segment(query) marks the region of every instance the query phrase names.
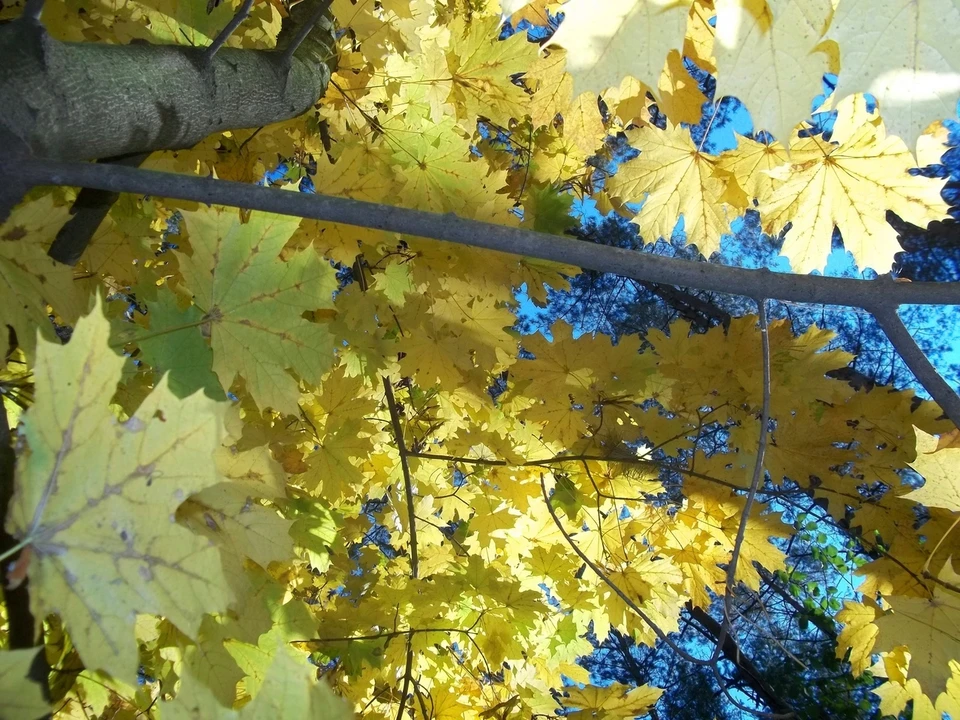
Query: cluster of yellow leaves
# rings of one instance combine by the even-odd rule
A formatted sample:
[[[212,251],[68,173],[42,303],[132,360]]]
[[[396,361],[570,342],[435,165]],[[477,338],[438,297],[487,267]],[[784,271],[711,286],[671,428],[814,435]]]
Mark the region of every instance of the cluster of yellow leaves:
[[[308,651],[331,686],[367,717],[395,717],[400,702],[436,719],[551,714],[561,707],[583,717],[630,717],[657,702],[657,688],[593,687],[576,660],[614,627],[648,644],[657,636],[573,551],[563,533],[664,632],[675,630],[684,604],[706,607],[722,592],[757,446],[762,367],[754,317],[697,336],[683,323],[640,340],[578,337],[561,321],[546,338],[512,333],[514,289],[524,284],[538,303],[578,269],[330,223],[124,198],[96,233],[77,281],[43,254],[67,216],[69,191],[30,197],[0,230],[0,324],[10,325],[37,378],[37,405],[25,414],[17,497],[5,526],[32,548],[28,572],[37,615],[59,614],[47,623],[47,653],[56,675],[78,679],[55,687],[66,717],[151,707],[159,697],[172,717],[307,715],[333,702],[302,660]],[[568,18],[545,51],[518,35],[497,42],[502,12],[541,18],[547,4],[407,0],[335,0],[341,52],[333,83],[313,113],[261,131],[223,134],[188,152],[155,154],[149,166],[254,181],[280,156],[312,175],[318,192],[513,224],[556,231],[569,226],[567,190],[634,217],[648,239],[671,234],[681,216],[688,240],[709,255],[732,220],[755,206],[770,233],[791,225],[784,251],[800,272],[823,266],[836,224],[861,265],[886,269],[897,246],[885,210],[921,225],[945,212],[936,180],[908,175],[913,155],[857,98],[845,101],[833,140],[797,137],[787,149],[743,139],[737,149],[714,158],[679,123],[698,121],[704,97],[682,63],[688,57],[751,105],[766,82],[784,89],[756,121],[789,138],[825,66],[823,3],[615,1],[601,14],[581,0],[562,6]],[[774,429],[766,465],[771,483],[795,482],[821,500],[838,521],[851,509],[862,536],[890,555],[865,567],[864,592],[884,596],[894,623],[918,623],[944,590],[924,581],[928,573],[952,585],[953,508],[901,482],[898,474],[914,457],[914,428],[944,432],[936,409],[907,393],[861,392],[824,376],[851,358],[824,350],[830,334],[814,329],[796,338],[782,322],[771,327]],[[239,3],[172,2],[68,3],[45,8],[44,19],[64,39],[205,44]],[[909,657],[881,639],[899,632],[879,618],[881,643],[908,692],[950,695],[944,652]],[[754,561],[771,571],[784,568],[784,554],[770,539],[788,534],[775,512],[750,517],[736,580],[759,587]],[[230,43],[270,48],[285,7],[259,2]],[[590,159],[620,130],[640,152],[599,189]],[[129,323],[116,303],[95,303],[98,286],[136,295],[150,310]],[[729,427],[727,452],[704,455],[697,441],[711,422]],[[0,689],[23,678],[33,655],[2,654]],[[81,319],[66,350],[51,347],[50,311],[64,323]],[[874,610],[855,641],[857,667],[868,663]],[[179,251],[156,254],[170,219],[180,227]],[[649,93],[671,122],[664,131],[652,124]],[[922,533],[914,529],[916,503],[934,507]],[[879,501],[859,491],[878,482],[894,489]],[[158,683],[131,689],[137,664]],[[679,489],[683,497],[671,509],[650,500]],[[684,478],[679,488],[661,482],[665,465]],[[351,284],[328,261],[353,269]],[[923,536],[948,538],[934,551]],[[890,121],[893,91],[880,105]],[[597,24],[620,20],[612,35]]]
[[[883,602],[847,603],[837,618],[846,625],[838,640],[838,654],[841,658],[849,648],[854,672],[858,674],[868,669],[888,681],[877,690],[883,713],[897,715],[911,699],[915,718],[934,720],[944,712],[954,715],[960,710],[960,663],[955,656],[960,638],[960,576],[954,570],[952,561],[960,549],[960,540],[955,533],[960,507],[957,468],[960,461],[960,444],[957,430],[941,435],[940,440],[918,429],[917,458],[911,465],[924,479],[923,486],[902,496],[901,500],[922,503],[933,517],[921,528],[927,539],[922,550],[915,548],[906,557],[912,576],[910,585],[879,585]],[[880,660],[871,667],[871,653],[880,653]],[[900,562],[900,554],[891,555]]]

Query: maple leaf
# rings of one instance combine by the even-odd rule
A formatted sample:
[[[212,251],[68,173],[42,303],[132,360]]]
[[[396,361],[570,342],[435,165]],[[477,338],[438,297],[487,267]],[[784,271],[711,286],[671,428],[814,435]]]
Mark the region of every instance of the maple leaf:
[[[960,639],[960,600],[954,592],[938,584],[933,586],[931,597],[922,598],[891,595],[884,598],[893,610],[879,617],[874,622],[879,630],[875,651],[887,651],[907,643],[910,649],[909,677],[918,681],[924,693],[931,698],[936,697],[944,688],[951,675],[949,664],[954,658]],[[948,562],[940,572],[939,580],[955,586],[960,576],[953,571],[952,562]]]
[[[682,48],[690,6],[689,2],[670,0],[608,0],[600,14],[592,0],[571,0],[562,7],[566,18],[548,43],[562,46],[568,50],[567,69],[574,78],[574,97],[588,90],[598,94],[610,87],[619,86],[623,77],[630,75],[651,87],[655,85],[669,50]]]
[[[183,328],[191,328],[203,324],[203,313],[195,304],[181,308],[174,293],[161,291],[157,301],[149,303],[147,317],[149,328],[138,325],[114,324],[115,336],[124,342],[134,342],[139,346],[142,360],[154,368],[157,378],[167,373],[167,381],[171,391],[179,397],[187,397],[202,388],[211,399],[222,400],[226,397],[213,370],[213,351],[198,332],[177,332]]]
[[[53,241],[59,229],[68,218],[67,207],[54,207],[51,196],[47,195],[18,206],[0,228],[0,327],[9,326],[16,332],[18,344],[29,360],[33,359],[38,327],[42,337],[50,341],[56,337],[53,324],[48,321],[47,303],[68,322],[75,320],[81,309],[80,296],[74,288],[72,269],[51,259],[46,253],[46,249]],[[1,345],[6,348],[6,340]]]
[[[661,131],[651,126],[627,132],[629,143],[641,150],[640,156],[624,163],[608,183],[610,195],[623,200],[630,198],[642,199],[645,193],[649,193],[634,221],[651,242],[660,237],[670,238],[678,221],[682,215],[688,243],[696,245],[702,254],[707,257],[720,247],[720,236],[728,230],[730,220],[720,200],[726,186],[716,173],[715,160],[703,153],[692,143],[688,131],[679,127]]]
[[[38,654],[46,651],[36,648],[14,650],[6,649],[0,652],[0,695],[4,703],[4,717],[21,720],[36,720],[50,716],[50,704],[44,697],[44,688],[38,683],[31,679],[31,667],[38,659]]]
[[[512,76],[524,73],[537,57],[537,47],[527,42],[522,32],[504,41],[495,42],[501,23],[500,18],[495,16],[467,24],[461,19],[451,23],[450,31],[453,36],[451,50],[447,54],[452,81],[452,92],[457,103],[463,107],[464,117],[471,119],[480,116],[504,123],[512,117],[523,117],[527,102],[527,96],[523,89],[509,82]]]
[[[164,614],[187,635],[195,635],[203,612],[225,609],[231,598],[220,565],[219,552],[205,540],[176,525],[175,511],[187,497],[219,482],[213,457],[219,445],[224,406],[196,394],[184,400],[176,399],[163,379],[130,419],[120,424],[108,405],[125,359],[108,349],[109,327],[98,302],[91,315],[79,320],[68,346],[41,341],[38,347],[36,403],[24,417],[24,433],[29,450],[17,465],[16,488],[6,525],[8,531],[33,549],[29,570],[32,608],[39,618],[56,612],[64,619],[85,665],[131,681],[136,677],[137,647],[133,632],[136,613]]]
[[[817,47],[833,11],[831,0],[811,0],[804,2],[789,0],[718,0],[716,4],[716,42],[714,49],[717,65],[717,96],[735,96],[747,106],[753,120],[754,131],[765,129],[786,145],[794,127],[809,116],[810,100],[821,91],[822,76],[830,69],[827,54]]]
[[[332,294],[337,285],[334,269],[309,247],[283,263],[278,256],[299,223],[299,219],[263,213],[251,213],[249,223],[241,223],[236,211],[217,207],[183,212],[193,254],[178,253],[182,274],[196,304],[203,313],[204,334],[209,335],[214,354],[213,367],[223,387],[230,387],[237,375],[243,377],[248,391],[259,406],[296,414],[299,386],[287,370],[293,370],[307,382],[316,384],[333,362],[333,338],[326,328],[301,318],[303,311],[333,307]]]
[[[348,720],[353,716],[347,704],[333,694],[325,682],[316,680],[316,671],[299,652],[279,643],[272,655],[266,655],[267,666],[260,690],[251,701],[239,710],[228,709],[219,704],[205,685],[188,675],[175,700],[163,704],[163,715],[174,720],[204,720],[209,717],[218,720],[242,720],[269,717],[321,717],[325,720]]]
[[[921,503],[929,507],[938,507],[953,511],[960,511],[960,487],[957,480],[957,469],[960,465],[960,448],[948,447],[938,448],[937,438],[915,427],[917,438],[917,460],[910,465],[925,479],[924,486],[902,497]]]
[[[568,687],[562,700],[563,707],[576,710],[564,716],[581,720],[589,718],[632,718],[646,713],[658,700],[663,693],[662,689],[646,685],[632,688],[616,682],[604,687],[588,686],[582,689]]]
[[[859,0],[844,0],[838,7],[826,37],[839,43],[841,65],[836,92],[838,97],[858,92],[871,93],[879,102],[881,114],[889,131],[901,137],[911,151],[916,150],[918,138],[932,121],[954,116],[960,92],[956,79],[960,69],[960,49],[943,30],[946,25],[960,21],[960,8],[954,0],[933,0],[917,3],[906,0],[882,0],[878,3]]]
[[[786,181],[759,207],[765,232],[777,234],[789,221],[793,224],[785,239],[781,253],[789,257],[794,272],[806,273],[823,267],[830,251],[834,225],[843,233],[845,248],[852,253],[861,268],[869,267],[881,272],[888,271],[895,253],[901,249],[895,232],[885,219],[887,209],[924,226],[930,217],[941,217],[947,211],[937,183],[908,173],[914,164],[912,156],[900,139],[893,136],[883,138],[876,127],[865,123],[842,145],[832,145],[817,137],[807,137],[791,147],[792,164],[781,168],[792,172],[779,176]]]

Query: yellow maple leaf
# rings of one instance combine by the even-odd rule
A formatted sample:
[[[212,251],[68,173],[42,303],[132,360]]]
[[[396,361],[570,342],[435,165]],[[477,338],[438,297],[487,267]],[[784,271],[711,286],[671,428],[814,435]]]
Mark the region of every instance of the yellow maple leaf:
[[[960,21],[960,7],[952,0],[926,0],[922,3],[906,0],[845,0],[838,6],[827,37],[839,43],[841,65],[836,93],[838,97],[857,92],[870,93],[878,100],[881,114],[889,131],[901,137],[911,152],[916,149],[917,139],[932,122],[955,115],[960,93],[957,78],[960,71],[960,45],[943,29]]]
[[[8,531],[33,549],[29,572],[32,610],[39,618],[55,612],[63,618],[86,667],[103,669],[121,679],[135,680],[138,656],[133,626],[138,613],[163,614],[186,634],[195,637],[204,612],[224,610],[232,598],[222,571],[218,550],[206,540],[177,525],[174,512],[191,495],[219,482],[214,457],[219,446],[225,406],[197,394],[181,401],[169,392],[165,377],[127,422],[118,422],[109,406],[124,360],[108,347],[110,328],[98,302],[91,315],[79,321],[68,346],[42,342],[38,345],[36,403],[24,417],[27,451],[18,463],[16,487],[7,522]]]
[[[721,235],[728,230],[733,216],[727,217],[721,201],[725,183],[717,176],[715,160],[702,152],[693,144],[687,130],[677,127],[663,131],[650,126],[627,132],[629,143],[641,150],[640,156],[623,164],[608,184],[609,194],[624,201],[640,202],[649,193],[642,208],[634,220],[650,243],[661,237],[670,238],[680,217],[684,218],[684,230],[689,244],[695,244],[703,255],[708,257],[719,248]]]
[[[917,438],[917,459],[910,466],[925,478],[924,486],[902,497],[924,504],[929,507],[938,507],[953,511],[960,511],[960,480],[958,480],[958,468],[960,468],[960,448],[946,447],[939,449],[937,438],[915,427]]]
[[[845,248],[852,253],[861,268],[871,267],[878,272],[887,272],[895,254],[901,250],[896,233],[885,219],[886,210],[891,210],[910,222],[926,226],[930,220],[945,215],[948,207],[940,196],[941,181],[912,175],[908,172],[914,165],[912,155],[896,136],[882,137],[876,127],[868,123],[863,125],[842,146],[833,145],[818,137],[804,138],[791,147],[792,164],[781,167],[785,181],[760,208],[765,232],[776,234],[790,221],[792,226],[785,239],[782,253],[790,258],[793,272],[804,273],[823,268],[830,251],[834,225],[843,233]]]
[[[16,207],[6,222],[0,225],[0,329],[8,325],[16,332],[18,343],[29,361],[33,360],[37,328],[44,339],[53,340],[56,336],[47,312],[47,303],[67,321],[74,321],[81,310],[80,295],[74,287],[73,272],[69,266],[58,263],[47,255],[46,250],[56,237],[56,233],[69,217],[68,206],[57,207],[49,194]],[[0,345],[6,352],[5,337]]]
[[[614,718],[631,718],[645,714],[658,700],[663,693],[662,689],[647,685],[636,687],[632,687],[618,683],[613,683],[605,687],[588,686],[584,688],[567,688],[562,701],[563,707],[578,710],[570,713],[565,713],[565,717],[574,718],[578,720]]]
[[[666,65],[658,83],[658,105],[670,121],[676,125],[683,123],[697,124],[701,117],[703,104],[708,100],[684,65],[679,51],[671,50],[667,56]]]
[[[567,70],[574,78],[574,96],[590,90],[597,94],[611,87],[619,86],[623,77],[630,75],[652,87],[659,77],[667,54],[671,49],[682,49],[691,2],[671,0],[608,0],[599,13],[594,0],[571,0],[561,7],[566,17],[547,45],[560,45],[568,50]]]
[[[957,648],[960,644],[960,600],[955,592],[938,584],[933,586],[932,597],[909,597],[893,595],[884,598],[893,610],[875,619],[875,624],[879,630],[875,650],[887,651],[905,643],[909,644],[910,652],[909,677],[918,681],[924,693],[931,698],[937,697],[944,689],[951,676],[950,663],[955,657]],[[960,576],[952,570],[952,562],[947,562],[940,574],[939,579],[948,584],[956,586]]]
[[[743,102],[752,115],[754,130],[767,130],[783,143],[788,144],[794,126],[809,116],[810,102],[821,90],[822,75],[830,70],[827,55],[817,48],[833,9],[831,0],[716,0],[716,43],[714,47],[717,63],[717,96],[735,96]]]
[[[333,361],[333,338],[325,327],[301,318],[303,311],[333,307],[332,292],[337,286],[334,269],[311,248],[306,248],[283,263],[278,256],[300,222],[298,218],[253,212],[248,223],[242,224],[235,210],[214,207],[183,212],[192,254],[177,253],[186,286],[192,292],[195,304],[204,312],[204,334],[209,336],[214,352],[213,368],[225,388],[230,387],[238,375],[244,378],[248,390],[258,406],[296,414],[298,410],[299,385],[287,371],[291,369],[311,384],[317,384]]]
[[[8,717],[12,720],[40,720],[40,718],[50,717],[51,708],[49,702],[44,698],[45,688],[30,677],[31,666],[37,659],[38,654],[46,651],[41,648],[29,648],[16,650],[6,649],[0,652],[0,698],[3,698],[3,707],[4,717]]]
[[[452,95],[463,109],[463,116],[471,121],[480,115],[505,125],[510,118],[523,118],[528,101],[526,93],[511,81],[512,76],[525,72],[536,59],[538,52],[537,46],[526,41],[525,33],[518,33],[502,42],[497,40],[502,19],[495,17],[474,20],[468,25],[460,18],[450,24],[451,48],[447,55],[452,81]]]

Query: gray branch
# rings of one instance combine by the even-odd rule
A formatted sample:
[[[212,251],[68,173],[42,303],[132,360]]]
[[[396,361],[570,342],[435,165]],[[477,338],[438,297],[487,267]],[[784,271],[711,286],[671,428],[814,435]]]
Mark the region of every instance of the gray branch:
[[[881,325],[918,379],[956,426],[960,428],[960,399],[926,359],[904,327],[899,329],[889,316],[902,304],[941,305],[960,304],[960,283],[921,282],[900,284],[887,277],[869,280],[775,273],[660,256],[521,229],[441,214],[350,199],[294,192],[237,182],[103,164],[59,162],[40,159],[18,162],[0,157],[0,176],[17,177],[30,185],[66,185],[162,197],[250,209],[388,231],[558,262],[644,281],[750,297],[863,308],[878,315]]]

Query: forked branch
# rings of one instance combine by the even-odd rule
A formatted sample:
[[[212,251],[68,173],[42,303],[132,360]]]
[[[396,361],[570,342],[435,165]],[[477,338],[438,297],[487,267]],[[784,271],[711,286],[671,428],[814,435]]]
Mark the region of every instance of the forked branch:
[[[406,234],[557,262],[639,280],[737,295],[806,303],[860,307],[876,314],[895,347],[905,358],[921,385],[934,397],[954,424],[960,429],[960,399],[926,359],[905,330],[892,321],[891,314],[902,304],[960,305],[960,282],[898,283],[889,278],[870,280],[776,273],[660,256],[459,217],[344,198],[292,192],[250,184],[110,165],[61,162],[31,158],[28,163],[0,157],[0,176],[19,177],[30,185],[65,185],[170,198],[263,211]]]

